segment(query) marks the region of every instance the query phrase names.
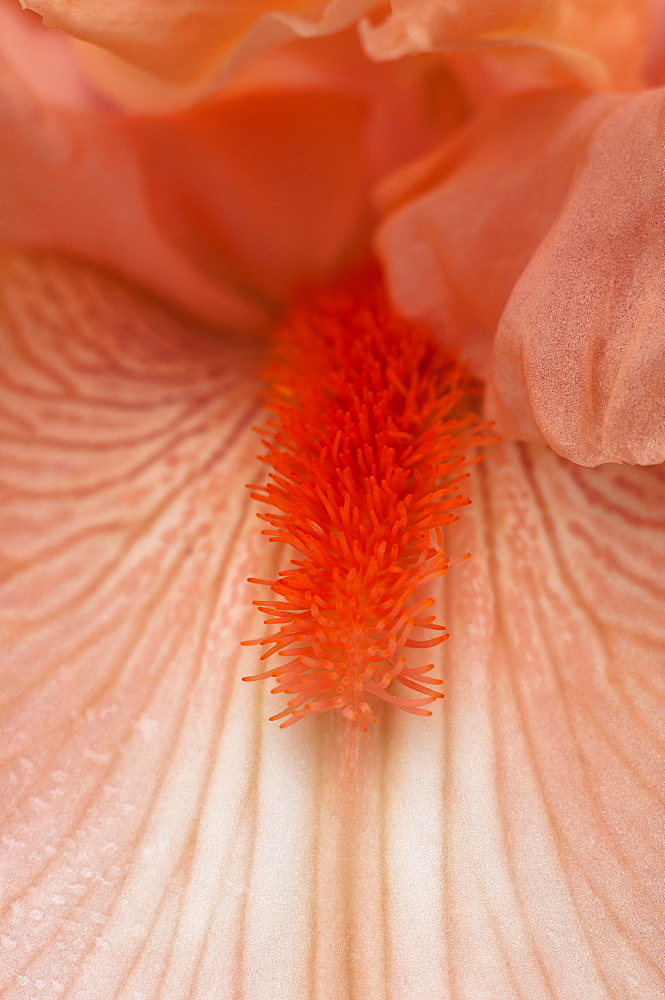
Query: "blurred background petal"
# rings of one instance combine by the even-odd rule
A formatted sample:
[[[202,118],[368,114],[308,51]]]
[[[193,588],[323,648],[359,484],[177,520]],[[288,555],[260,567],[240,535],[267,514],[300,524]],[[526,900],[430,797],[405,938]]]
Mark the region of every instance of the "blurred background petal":
[[[640,85],[643,59],[652,15],[650,0],[486,0],[482,3],[465,0],[452,4],[445,0],[392,0],[389,11],[383,19],[372,24],[362,22],[361,32],[368,54],[377,59],[394,59],[419,51],[459,51],[466,48],[489,49],[532,48],[559,65],[561,70],[592,86],[613,87],[633,89]]]
[[[353,32],[295,45],[260,61],[220,95],[184,110],[145,114],[122,114],[90,86],[65,35],[34,23],[33,15],[0,2],[0,64],[0,241],[21,245],[62,249],[111,266],[209,323],[252,331],[264,328],[301,281],[334,273],[368,250],[374,181],[441,142],[468,114],[463,94],[442,61],[421,56],[405,65],[378,66],[368,61]]]
[[[48,27],[60,29],[87,44],[81,49],[89,69],[113,91],[117,87],[120,94],[155,101],[190,101],[213,88],[232,70],[298,37],[316,37],[341,31],[375,5],[375,0],[282,0],[170,0],[117,0],[111,5],[102,0],[21,0],[21,5],[39,13]]]

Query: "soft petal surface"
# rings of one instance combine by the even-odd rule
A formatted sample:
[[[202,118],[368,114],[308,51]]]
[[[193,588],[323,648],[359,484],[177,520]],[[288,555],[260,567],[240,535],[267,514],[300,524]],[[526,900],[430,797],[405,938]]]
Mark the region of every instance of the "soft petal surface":
[[[518,282],[502,318],[496,340],[492,411],[497,416],[499,432],[529,438],[544,438],[558,453],[579,464],[594,466],[604,462],[651,464],[665,461],[665,301],[663,219],[665,215],[665,183],[662,166],[665,91],[661,89],[638,95],[612,113],[596,128],[580,170],[561,213]]]
[[[232,325],[254,328],[266,317],[264,311],[248,301],[240,289],[210,282],[178,248],[168,244],[152,217],[145,196],[146,178],[128,135],[125,121],[108,112],[68,109],[45,104],[27,89],[22,75],[0,50],[0,241],[57,248],[85,255],[96,262],[109,264],[175,302],[207,318],[222,319]]]
[[[650,0],[498,0],[450,2],[446,0],[392,0],[389,12],[381,22],[372,24],[365,22],[361,25],[363,39],[369,54],[378,59],[395,59],[414,52],[429,51],[458,51],[465,48],[508,48],[516,46],[536,47],[563,63],[567,68],[589,83],[602,86],[635,87],[639,81],[651,16]]]
[[[520,275],[557,216],[595,124],[613,109],[620,99],[610,94],[585,98],[576,90],[565,89],[521,94],[495,102],[478,115],[464,132],[445,143],[436,153],[397,172],[379,188],[378,203],[387,220],[378,235],[377,246],[388,273],[392,295],[401,312],[430,326],[483,374],[489,370],[493,339],[503,310]]]
[[[48,27],[61,29],[73,36],[97,47],[103,71],[110,74],[125,73],[133,75],[137,86],[154,87],[157,81],[182,88],[193,96],[219,76],[222,71],[296,38],[330,34],[349,25],[374,4],[375,0],[332,0],[328,2],[300,0],[251,0],[116,0],[111,4],[102,0],[22,0],[21,5],[39,13]],[[88,56],[94,63],[95,51],[88,49]]]
[[[363,140],[364,103],[344,94],[266,90],[240,94],[233,99],[166,118],[139,119],[129,127],[146,182],[146,198],[160,231],[207,275],[220,284],[236,283],[247,296],[268,308],[280,306],[297,283],[335,271],[368,243],[370,217],[367,170]]]
[[[657,86],[665,84],[665,0],[652,0],[653,18],[643,75],[648,85]]]
[[[95,100],[72,46],[71,40],[64,33],[45,30],[38,16],[24,10],[13,0],[0,0],[0,52],[33,97],[48,104],[57,104],[62,107],[79,108],[89,106]]]
[[[304,88],[276,92],[265,83],[234,93],[221,103],[166,116],[123,116],[99,109],[78,110],[47,105],[26,89],[21,73],[0,55],[0,240],[26,245],[57,247],[114,267],[207,320],[252,330],[265,324],[267,316],[281,304],[294,282],[335,269],[367,240],[369,149],[364,137],[365,106],[362,99],[346,93],[309,92]]]
[[[274,569],[279,552],[261,539],[244,483],[257,476],[252,424],[257,421],[253,358],[173,319],[152,301],[107,277],[56,258],[15,257],[3,262],[0,314],[6,367],[0,383],[2,426],[2,627],[9,654],[2,663],[2,990],[7,1000],[38,996],[115,1000],[142,998],[376,1000],[432,1000],[552,1000],[580,995],[587,1000],[657,1000],[665,990],[663,867],[665,690],[662,603],[665,483],[661,469],[581,469],[536,446],[497,445],[473,474],[472,505],[450,535],[450,550],[474,552],[436,591],[452,638],[440,649],[448,697],[430,721],[389,712],[360,746],[355,789],[341,778],[339,734],[312,719],[284,733],[264,721],[272,707],[264,685],[240,683],[254,653],[237,646],[258,627],[245,577]]]

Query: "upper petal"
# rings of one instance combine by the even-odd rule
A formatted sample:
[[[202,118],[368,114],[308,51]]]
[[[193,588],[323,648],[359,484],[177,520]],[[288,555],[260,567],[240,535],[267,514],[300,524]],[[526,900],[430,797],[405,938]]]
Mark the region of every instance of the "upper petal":
[[[49,105],[27,89],[18,69],[0,56],[0,239],[25,245],[57,247],[114,267],[207,320],[250,330],[260,328],[296,283],[313,274],[327,273],[367,243],[369,146],[365,136],[366,106],[362,97],[301,84],[278,91],[264,80],[226,94],[224,101],[202,105],[190,111],[158,116],[123,116],[99,107],[72,108]]]
[[[376,242],[387,271],[392,294],[401,312],[424,322],[455,347],[485,375],[489,370],[493,340],[501,314],[521,273],[556,218],[595,124],[617,105],[616,95],[598,95],[584,99],[579,91],[566,89],[518,94],[493,103],[472,119],[466,130],[454,136],[434,154],[397,172],[379,188],[379,205],[387,219],[379,231]]]
[[[446,0],[392,0],[390,13],[379,23],[361,23],[362,36],[367,49],[374,59],[394,59],[410,53],[424,51],[459,51],[473,47],[479,49],[487,48],[534,47],[558,60],[576,75],[590,83],[603,86],[635,87],[639,82],[652,10],[647,0],[487,0],[481,4],[468,0],[453,5]]]
[[[207,319],[253,329],[265,321],[265,309],[249,300],[233,281],[213,282],[175,246],[169,244],[153,218],[145,195],[149,180],[144,175],[124,119],[96,106],[61,107],[47,103],[26,86],[24,76],[0,51],[0,241],[27,245],[56,247],[120,269],[130,277]]]
[[[245,290],[249,299],[281,305],[294,286],[307,278],[329,274],[368,244],[369,226],[368,176],[363,137],[364,103],[351,95],[258,88],[223,101],[167,117],[139,118],[130,124],[132,140],[146,181],[145,197],[159,230],[206,274],[221,284],[232,281]]]
[[[665,304],[665,241],[663,237],[665,186],[662,163],[665,93],[662,89],[631,98],[597,126],[578,175],[560,215],[519,280],[502,317],[496,340],[491,410],[498,418],[498,430],[509,435],[543,438],[559,453],[575,462],[590,466],[606,462],[649,464],[665,461],[665,328],[662,317]]]
[[[101,62],[107,71],[141,73],[147,86],[150,77],[193,93],[210,84],[232,60],[236,64],[300,36],[309,37],[341,30],[363,14],[376,0],[319,0],[313,4],[304,0],[204,0],[117,0],[112,4],[82,0],[21,0],[22,5],[39,13],[49,27],[62,29],[76,38],[92,44],[118,61],[115,66],[106,59]],[[95,59],[95,52],[88,50],[88,58]]]

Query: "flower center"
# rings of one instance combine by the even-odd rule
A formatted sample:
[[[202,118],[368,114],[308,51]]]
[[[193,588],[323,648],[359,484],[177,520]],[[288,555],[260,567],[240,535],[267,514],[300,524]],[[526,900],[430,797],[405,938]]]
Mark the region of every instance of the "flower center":
[[[428,331],[397,316],[388,300],[377,266],[372,264],[335,287],[305,298],[293,308],[277,332],[267,375],[269,387],[265,403],[275,416],[262,430],[267,453],[259,457],[272,468],[265,486],[251,486],[253,497],[272,508],[258,516],[271,526],[262,533],[291,547],[297,555],[275,580],[250,580],[270,587],[275,599],[254,602],[276,631],[244,644],[268,646],[263,661],[275,654],[288,661],[244,680],[276,679],[272,692],[289,695],[286,708],[271,718],[286,727],[307,716],[335,709],[366,731],[376,720],[370,701],[378,698],[417,715],[432,715],[425,707],[439,697],[441,680],[430,676],[433,664],[413,665],[405,654],[406,649],[432,647],[448,637],[444,627],[429,612],[435,602],[421,590],[468,554],[450,560],[443,549],[442,528],[458,519],[457,509],[471,502],[458,491],[476,457],[468,461],[462,452],[486,442],[485,430],[469,410],[469,397],[478,388],[463,367],[442,350]]]

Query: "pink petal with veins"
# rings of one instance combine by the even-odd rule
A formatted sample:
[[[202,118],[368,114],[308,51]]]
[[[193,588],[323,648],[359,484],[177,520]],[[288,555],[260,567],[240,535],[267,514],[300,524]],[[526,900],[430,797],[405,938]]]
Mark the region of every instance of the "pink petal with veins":
[[[21,1000],[34,995],[110,1000],[142,996],[164,1000],[395,998],[426,1000],[559,1000],[563,997],[660,999],[665,989],[665,901],[663,887],[665,685],[663,587],[665,483],[661,469],[577,468],[538,446],[497,445],[472,475],[470,506],[450,534],[448,550],[474,553],[434,590],[452,638],[435,652],[446,679],[446,700],[431,720],[408,718],[389,710],[361,746],[356,791],[340,779],[340,733],[312,719],[286,732],[265,725],[264,686],[241,684],[257,653],[238,644],[258,627],[246,576],[268,574],[279,553],[262,539],[244,483],[257,477],[255,357],[245,349],[215,340],[114,279],[55,257],[18,256],[3,261],[0,319],[7,368],[0,382],[2,613],[8,652],[1,665],[2,896],[3,998]]]

